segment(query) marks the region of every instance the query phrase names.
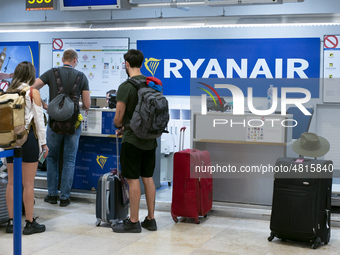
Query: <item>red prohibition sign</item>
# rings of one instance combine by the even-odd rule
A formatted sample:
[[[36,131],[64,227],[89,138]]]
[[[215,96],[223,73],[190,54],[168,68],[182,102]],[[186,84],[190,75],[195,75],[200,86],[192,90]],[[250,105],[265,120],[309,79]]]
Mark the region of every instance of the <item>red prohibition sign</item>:
[[[63,47],[63,41],[60,39],[54,39],[52,45],[54,50],[61,50]]]
[[[5,91],[5,88],[8,87],[9,83],[6,81],[1,81],[0,84],[0,88]]]
[[[331,35],[327,36],[326,36],[324,40],[324,44],[325,48],[336,48],[338,45],[338,40],[337,36]]]

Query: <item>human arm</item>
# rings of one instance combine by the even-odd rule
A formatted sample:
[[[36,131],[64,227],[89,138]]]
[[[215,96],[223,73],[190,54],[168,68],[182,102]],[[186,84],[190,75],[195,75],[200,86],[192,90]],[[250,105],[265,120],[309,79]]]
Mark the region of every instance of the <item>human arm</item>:
[[[1,71],[0,75],[0,79],[8,79],[13,77],[13,73],[8,74],[10,73],[2,73]]]
[[[38,78],[34,81],[36,82],[31,86],[34,88],[38,90],[42,88],[45,84],[40,78]],[[47,110],[48,104],[41,99],[41,101],[43,109]],[[40,92],[39,93],[40,95]]]
[[[121,135],[123,130],[123,119],[125,112],[126,108],[126,104],[124,102],[120,101],[118,101],[116,105],[116,111],[114,119],[114,125],[118,128],[118,132],[116,132],[117,135]]]
[[[41,99],[41,101],[43,109],[47,110],[48,106],[48,105],[45,101]]]
[[[80,107],[84,110],[86,110],[90,108],[91,104],[90,91],[86,90],[83,90],[82,93],[82,105],[80,102]]]
[[[36,134],[38,138],[39,144],[41,147],[41,152],[42,150],[46,149],[45,155],[44,153],[44,158],[46,158],[49,150],[46,143],[46,131],[44,117],[43,109],[42,107],[40,93],[37,89],[33,89],[32,92],[32,108],[34,124],[35,124]]]
[[[37,78],[32,86],[34,88],[38,90],[42,88],[45,84],[40,78]]]

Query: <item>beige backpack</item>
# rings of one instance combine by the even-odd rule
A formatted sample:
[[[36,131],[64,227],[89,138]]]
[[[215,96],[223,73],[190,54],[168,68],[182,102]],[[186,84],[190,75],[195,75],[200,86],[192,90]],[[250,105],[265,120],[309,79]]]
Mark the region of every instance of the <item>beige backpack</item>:
[[[0,92],[0,148],[10,149],[16,146],[22,146],[26,142],[28,134],[28,130],[25,129],[25,107],[26,103],[25,98],[26,93],[31,87],[27,86],[21,90],[12,91],[8,92]]]

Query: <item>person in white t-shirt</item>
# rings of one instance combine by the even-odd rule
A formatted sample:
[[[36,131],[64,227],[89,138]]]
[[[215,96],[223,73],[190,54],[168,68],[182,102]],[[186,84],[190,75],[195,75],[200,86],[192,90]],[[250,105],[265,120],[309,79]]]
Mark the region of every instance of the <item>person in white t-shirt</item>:
[[[36,233],[40,233],[45,231],[45,225],[39,224],[36,222],[36,218],[33,218],[34,198],[34,182],[38,164],[39,153],[45,150],[44,157],[47,157],[49,149],[46,143],[46,129],[45,125],[42,105],[39,91],[34,88],[27,90],[25,97],[26,104],[25,107],[25,127],[29,132],[27,140],[22,146],[23,153],[22,160],[22,172],[23,194],[23,198],[25,209],[26,223],[23,232],[24,235],[28,235]],[[29,62],[24,61],[24,62],[19,63],[14,72],[13,79],[7,91],[20,90],[34,84],[36,72],[34,66]],[[8,212],[9,216],[8,225],[6,229],[6,233],[13,233],[13,157],[7,157],[8,183],[6,193],[6,199]],[[33,122],[35,128],[31,127]]]

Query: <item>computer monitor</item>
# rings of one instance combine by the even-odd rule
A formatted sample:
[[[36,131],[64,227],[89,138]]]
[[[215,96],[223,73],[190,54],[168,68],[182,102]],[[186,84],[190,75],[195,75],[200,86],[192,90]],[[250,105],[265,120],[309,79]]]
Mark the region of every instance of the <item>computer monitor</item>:
[[[93,10],[112,9],[131,9],[131,6],[128,0],[60,0],[60,9],[63,11],[85,10]]]

